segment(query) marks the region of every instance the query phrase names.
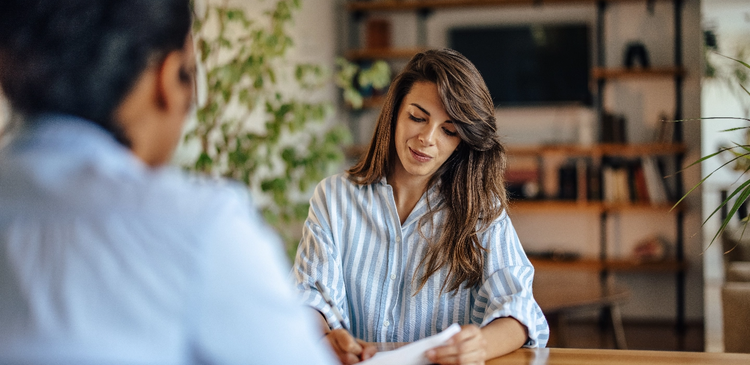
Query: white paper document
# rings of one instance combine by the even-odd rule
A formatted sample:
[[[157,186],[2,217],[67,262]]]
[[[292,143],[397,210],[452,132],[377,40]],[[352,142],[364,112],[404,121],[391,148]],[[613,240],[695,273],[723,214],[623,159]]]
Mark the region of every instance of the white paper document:
[[[431,363],[425,355],[426,351],[442,345],[454,335],[460,332],[461,328],[456,322],[438,334],[420,340],[391,351],[379,352],[372,358],[366,361],[359,363],[363,365],[426,365]]]

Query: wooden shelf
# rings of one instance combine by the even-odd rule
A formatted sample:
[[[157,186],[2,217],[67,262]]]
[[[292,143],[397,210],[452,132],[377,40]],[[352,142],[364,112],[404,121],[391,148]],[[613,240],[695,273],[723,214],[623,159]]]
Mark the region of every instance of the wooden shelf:
[[[417,47],[413,48],[394,48],[372,49],[365,49],[351,50],[346,52],[346,58],[353,61],[360,60],[383,59],[409,59],[416,54],[425,50],[426,48]]]
[[[675,260],[668,260],[653,262],[645,261],[647,262],[640,262],[632,260],[605,260],[604,267],[608,270],[622,272],[679,272],[687,270],[687,262],[682,262]]]
[[[687,269],[687,263],[672,259],[654,262],[641,262],[633,260],[623,259],[610,259],[602,261],[594,258],[585,258],[570,260],[556,260],[530,257],[531,262],[537,270],[575,270],[598,271],[635,272],[664,272],[671,273],[683,271]]]
[[[347,10],[351,12],[378,11],[410,11],[422,9],[461,8],[477,7],[500,6],[525,5],[532,6],[562,4],[583,3],[596,4],[599,0],[381,0],[361,1],[351,0],[346,3]],[[609,0],[609,2],[644,2],[647,0]]]
[[[531,157],[556,154],[574,156],[613,156],[632,157],[650,155],[667,155],[685,152],[686,148],[684,144],[601,144],[589,146],[571,145],[555,145],[521,146],[509,147],[507,150],[509,157]],[[381,107],[383,102],[382,96],[370,99],[366,99],[363,108],[370,108]],[[345,148],[345,153],[349,156],[359,155],[364,152],[366,146],[359,146],[353,145]]]
[[[526,146],[518,146],[508,147],[508,153],[510,157],[521,156],[532,156],[551,155],[558,154],[562,155],[585,156],[614,156],[631,157],[649,155],[667,155],[686,152],[685,144],[657,143],[649,143],[647,144],[597,144],[589,146],[575,145],[548,145]]]
[[[509,211],[512,216],[516,212],[545,211],[552,212],[564,210],[568,210],[589,211],[594,213],[603,211],[603,205],[601,202],[577,201],[551,200],[546,199],[544,200],[511,200],[509,204]]]
[[[595,79],[644,79],[658,77],[673,77],[686,74],[683,68],[675,67],[662,67],[658,68],[592,68],[592,77]]]
[[[651,143],[649,144],[602,144],[595,146],[594,153],[598,155],[638,156],[643,155],[666,155],[679,153],[683,153],[687,150],[684,144],[663,143]]]
[[[511,216],[516,212],[550,212],[569,211],[573,210],[583,212],[601,213],[608,212],[620,212],[642,210],[654,211],[659,210],[667,212],[673,209],[674,203],[661,204],[657,205],[653,204],[636,202],[632,203],[607,203],[599,201],[572,201],[544,199],[542,200],[511,200],[509,207]],[[674,207],[674,211],[681,211],[683,208],[683,204]]]

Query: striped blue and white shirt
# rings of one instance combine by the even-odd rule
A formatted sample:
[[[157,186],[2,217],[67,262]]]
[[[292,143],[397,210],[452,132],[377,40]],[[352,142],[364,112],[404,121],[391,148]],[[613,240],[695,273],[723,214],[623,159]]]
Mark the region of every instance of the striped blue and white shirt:
[[[324,179],[315,190],[294,265],[294,275],[304,303],[320,311],[332,325],[336,323],[331,311],[313,284],[318,280],[328,291],[354,336],[368,342],[411,342],[438,333],[453,323],[483,326],[500,317],[514,317],[529,329],[526,347],[545,347],[549,336],[548,324],[532,293],[534,270],[525,253],[507,214],[503,213],[479,238],[482,246],[489,249],[485,254],[485,267],[482,285],[472,288],[462,288],[456,293],[439,293],[448,275],[444,267],[432,276],[421,290],[417,291],[418,275],[415,270],[424,256],[428,242],[418,233],[419,219],[427,213],[427,196],[433,208],[442,200],[435,186],[425,193],[402,225],[397,212],[392,188],[384,179],[374,184],[361,186],[350,181],[344,173]],[[426,238],[438,233],[444,215],[440,211],[432,218],[436,228],[428,221],[421,226]]]

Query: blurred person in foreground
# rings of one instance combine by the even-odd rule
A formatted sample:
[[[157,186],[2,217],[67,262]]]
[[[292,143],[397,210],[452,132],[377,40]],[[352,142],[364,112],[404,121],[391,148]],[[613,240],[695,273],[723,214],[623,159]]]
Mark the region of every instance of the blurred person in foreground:
[[[288,271],[276,236],[262,223],[243,188],[230,183],[200,182],[166,165],[180,137],[182,126],[193,102],[195,62],[190,35],[191,13],[188,0],[16,0],[4,3],[0,16],[0,84],[18,120],[3,136],[0,146],[0,363],[136,364],[234,363],[253,364],[330,364],[333,358],[319,343],[311,320],[297,302],[286,276]]]

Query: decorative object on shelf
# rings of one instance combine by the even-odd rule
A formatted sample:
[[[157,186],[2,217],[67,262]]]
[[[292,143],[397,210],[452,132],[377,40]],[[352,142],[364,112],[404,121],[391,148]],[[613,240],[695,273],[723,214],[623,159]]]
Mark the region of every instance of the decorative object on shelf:
[[[387,49],[391,47],[391,24],[389,20],[380,18],[371,18],[367,20],[365,33],[366,35],[366,40],[365,45],[367,49]]]
[[[578,168],[576,162],[571,162],[562,165],[559,169],[558,175],[559,183],[558,199],[563,200],[576,200],[578,197],[578,186],[579,182],[578,175]]]
[[[581,258],[581,254],[577,252],[560,249],[553,249],[555,250],[537,251],[527,251],[528,258],[537,259],[550,260],[558,262],[566,262],[579,260]]]
[[[217,176],[224,176],[247,184],[268,223],[275,226],[288,244],[288,252],[293,252],[300,237],[293,237],[289,226],[307,217],[308,204],[304,193],[325,176],[344,157],[340,147],[348,138],[347,130],[341,127],[329,128],[322,125],[334,109],[329,102],[313,102],[305,97],[321,89],[329,77],[323,67],[313,64],[292,64],[286,57],[292,41],[287,28],[300,5],[298,0],[276,0],[263,4],[271,8],[254,19],[242,9],[208,3],[197,4],[194,22],[194,39],[202,77],[198,82],[202,86],[195,124],[189,126],[182,148],[186,154],[199,150],[186,168]]]
[[[334,78],[336,85],[342,89],[342,95],[346,103],[353,109],[361,109],[363,105],[365,97],[380,93],[389,85],[391,77],[391,69],[387,62],[380,60],[375,61],[365,66],[351,62],[343,58],[336,58],[337,71]]]
[[[518,168],[512,167],[506,170],[505,178],[506,186],[509,196],[512,200],[525,199],[534,199],[538,198],[540,194],[539,179],[539,173],[538,168],[535,166],[530,168]]]
[[[631,254],[631,258],[635,261],[640,263],[649,262],[659,262],[666,259],[668,252],[668,244],[662,237],[656,236],[652,236],[638,242],[634,247]]]
[[[625,67],[630,69],[635,67],[646,68],[650,67],[649,57],[645,45],[640,42],[630,42],[626,47],[624,59],[624,63]]]

